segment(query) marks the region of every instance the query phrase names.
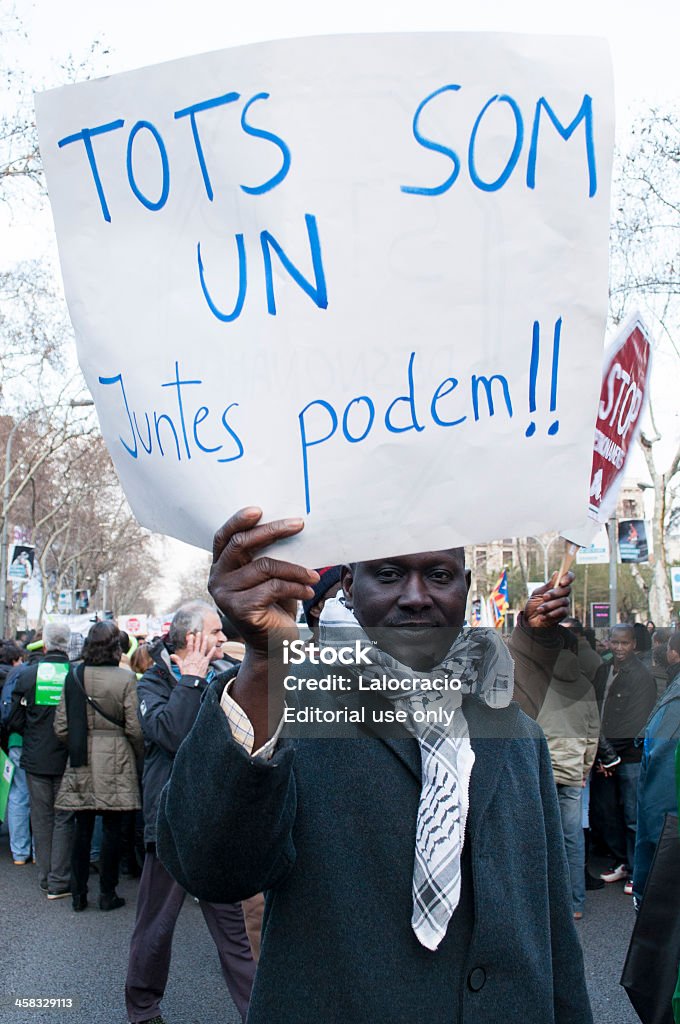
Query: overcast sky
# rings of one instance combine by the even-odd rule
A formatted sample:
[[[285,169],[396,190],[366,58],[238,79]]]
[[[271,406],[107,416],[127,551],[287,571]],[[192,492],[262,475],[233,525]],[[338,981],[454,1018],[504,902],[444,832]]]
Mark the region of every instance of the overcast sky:
[[[422,0],[416,5],[399,0],[345,0],[338,3],[321,3],[317,0],[264,0],[239,6],[213,0],[14,0],[13,7],[25,32],[25,40],[14,36],[4,39],[5,61],[10,68],[15,63],[24,70],[36,89],[64,82],[62,66],[72,54],[76,61],[85,57],[96,39],[100,45],[91,63],[95,75],[114,73],[214,49],[282,37],[358,31],[509,31],[566,34],[594,34],[606,37],[610,44],[615,77],[618,144],[625,149],[629,126],[636,110],[653,103],[667,103],[678,96],[677,49],[680,32],[680,4],[675,0],[647,0],[644,6],[637,0],[569,0],[568,4],[539,0],[475,0],[474,5],[456,0]],[[49,232],[31,232],[28,211],[14,210],[12,214],[15,231],[11,253],[3,246],[0,262],[34,256]],[[0,230],[7,211],[0,211]]]
[[[578,0],[556,3],[549,0],[475,0],[475,4],[451,0],[420,0],[419,4],[397,0],[342,0],[338,4],[313,0],[260,0],[242,5],[205,0],[16,0],[15,7],[30,38],[30,59],[38,71],[52,61],[84,52],[95,38],[110,46],[109,71],[115,72],[214,49],[273,38],[343,32],[482,30],[603,35],[610,41],[616,77],[619,116],[625,120],[625,110],[638,99],[654,102],[678,93],[677,50],[680,25],[680,4],[673,0]]]

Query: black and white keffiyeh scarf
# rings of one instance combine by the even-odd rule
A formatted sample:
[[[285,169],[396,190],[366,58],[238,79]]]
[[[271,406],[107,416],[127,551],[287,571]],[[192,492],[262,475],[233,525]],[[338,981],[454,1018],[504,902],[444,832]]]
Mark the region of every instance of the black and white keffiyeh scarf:
[[[461,860],[469,802],[469,785],[474,759],[467,723],[462,708],[462,696],[472,694],[482,698],[490,708],[506,707],[512,698],[514,663],[502,639],[492,629],[463,628],[440,665],[427,672],[417,671],[402,664],[373,644],[341,596],[325,603],[320,622],[320,645],[336,648],[361,640],[371,650],[368,656],[374,674],[390,678],[416,678],[408,693],[381,691],[383,696],[409,715],[405,726],[418,742],[421,754],[422,782],[417,819],[413,887],[412,927],[420,943],[430,950],[436,950],[446,934],[448,924],[460,898]],[[443,678],[460,681],[460,688],[430,689],[427,682]],[[414,712],[447,712],[443,715],[419,715],[416,722]],[[360,670],[366,676],[369,668],[364,665]]]

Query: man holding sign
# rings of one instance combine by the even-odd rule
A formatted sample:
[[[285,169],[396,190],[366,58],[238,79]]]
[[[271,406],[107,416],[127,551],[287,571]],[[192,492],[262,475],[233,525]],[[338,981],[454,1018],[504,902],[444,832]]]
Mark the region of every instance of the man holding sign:
[[[567,871],[547,747],[539,729],[512,702],[513,662],[495,630],[462,629],[469,580],[460,548],[345,565],[342,597],[327,604],[322,615],[319,654],[293,668],[299,649],[284,637],[291,635],[290,603],[311,598],[317,573],[261,554],[263,548],[301,532],[303,523],[296,519],[260,524],[261,510],[246,507],[216,534],[210,591],[247,641],[243,666],[221,694],[209,689],[194,728],[177,754],[172,777],[162,797],[158,825],[158,852],[179,883],[203,899],[231,901],[266,890],[267,916],[249,1018],[251,1024],[388,1021],[458,1021],[589,1024],[591,1017],[567,887]],[[521,701],[535,706],[560,646],[555,627],[568,610],[569,576],[565,586],[544,586],[532,596],[513,640]],[[279,738],[292,713],[322,727],[293,725],[293,740]],[[396,732],[383,722],[403,723]]]
[[[608,279],[609,183],[613,137],[611,74],[603,40],[494,34],[414,33],[285,40],[196,57],[41,96],[37,108],[40,138],[81,364],[126,495],[142,525],[203,547],[210,543],[226,492],[235,506],[254,499],[273,517],[306,516],[259,526],[260,510],[243,510],[217,533],[212,593],[246,639],[247,654],[229,693],[208,692],[195,728],[179,752],[160,821],[159,848],[180,884],[215,901],[268,889],[270,900],[251,1021],[329,1021],[335,959],[354,985],[342,1008],[342,1022],[417,1020],[425,1000],[433,1023],[468,1016],[494,1022],[518,1006],[522,1022],[586,1024],[590,1017],[566,888],[566,873],[548,754],[536,728],[512,703],[512,665],[500,639],[461,633],[467,585],[460,546],[506,535],[539,534],[580,516],[587,488]],[[276,637],[294,624],[279,601],[310,598],[316,576],[300,566],[351,561],[343,571],[343,598],[325,606],[320,641],[333,672]],[[520,695],[535,714],[559,645],[551,630],[565,612],[566,588],[545,585],[512,642],[520,665],[534,664],[540,686],[526,685]],[[267,714],[267,697],[296,742],[280,741]],[[258,557],[263,546],[282,539],[290,562]],[[370,562],[389,551],[415,552],[424,554]],[[378,675],[363,698],[364,666]],[[312,919],[321,940],[313,947],[306,928]],[[304,736],[305,717],[324,728]],[[503,904],[503,934],[494,931]]]

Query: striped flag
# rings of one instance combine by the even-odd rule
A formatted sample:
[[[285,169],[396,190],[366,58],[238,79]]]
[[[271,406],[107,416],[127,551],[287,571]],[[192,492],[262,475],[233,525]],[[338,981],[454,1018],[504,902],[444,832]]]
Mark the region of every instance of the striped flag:
[[[492,617],[492,623],[496,628],[500,628],[504,625],[505,615],[509,607],[509,594],[507,574],[507,569],[504,568],[495,585],[489,597],[489,605]]]

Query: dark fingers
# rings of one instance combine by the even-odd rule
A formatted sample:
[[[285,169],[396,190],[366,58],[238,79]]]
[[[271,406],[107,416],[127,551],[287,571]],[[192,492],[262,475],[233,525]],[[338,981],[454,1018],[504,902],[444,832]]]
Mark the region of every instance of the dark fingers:
[[[270,579],[253,588],[237,592],[230,591],[229,614],[237,621],[249,621],[251,617],[269,606],[291,600],[302,601],[312,598],[314,593],[311,587],[289,581],[278,579]]]
[[[214,565],[222,571],[230,571],[248,563],[251,559],[254,551],[271,545],[277,541],[293,536],[300,532],[304,526],[304,520],[297,518],[284,519],[256,525],[261,515],[261,510],[250,509],[245,511],[253,513],[245,524],[238,513],[215,535],[213,555]],[[239,521],[243,525],[239,527],[234,526]]]
[[[544,604],[554,600],[564,599],[568,600],[571,593],[571,585],[575,579],[573,572],[565,572],[557,586],[557,573],[553,572],[551,579],[542,587],[538,587],[532,595],[533,598],[539,596],[545,596]]]
[[[315,584],[319,579],[319,574],[314,570],[310,570],[297,564],[278,560],[263,556],[231,572],[229,576],[229,583],[230,589],[236,592],[256,587],[260,584],[272,579],[279,579],[307,586]]]
[[[215,533],[213,543],[213,562],[216,563],[233,534],[240,530],[252,528],[259,520],[264,512],[257,506],[247,506],[234,513]]]

